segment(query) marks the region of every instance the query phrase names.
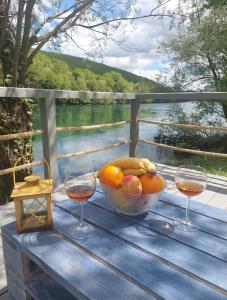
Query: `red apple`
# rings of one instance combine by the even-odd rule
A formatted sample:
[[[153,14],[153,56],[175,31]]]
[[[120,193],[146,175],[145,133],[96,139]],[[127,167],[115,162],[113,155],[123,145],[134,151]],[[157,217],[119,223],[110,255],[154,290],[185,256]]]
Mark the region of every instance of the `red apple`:
[[[128,176],[124,176],[121,182],[121,189],[124,193],[125,192],[136,194],[141,194],[142,192],[142,185],[139,178],[137,176],[129,175]]]

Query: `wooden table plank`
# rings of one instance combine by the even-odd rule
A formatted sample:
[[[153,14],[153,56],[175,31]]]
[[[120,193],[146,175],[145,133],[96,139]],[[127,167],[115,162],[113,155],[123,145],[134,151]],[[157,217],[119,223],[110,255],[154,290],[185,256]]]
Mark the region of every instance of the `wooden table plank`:
[[[0,300],[9,300],[8,294],[7,290],[1,294],[0,295]]]
[[[75,300],[75,297],[67,292],[68,291],[59,291],[59,288],[56,288],[56,286],[53,282],[49,277],[42,274],[42,276],[37,276],[33,279],[27,282],[26,283],[26,288],[31,296],[36,300],[42,300],[40,299],[47,300],[64,300],[62,299],[71,300]]]
[[[4,290],[4,289],[6,286],[6,282],[5,269],[1,269],[0,272],[0,291]]]
[[[95,225],[95,231],[93,237],[85,240],[78,240],[71,233],[71,226],[78,221],[79,205],[71,200],[67,200],[57,204],[53,212],[54,220],[54,230],[20,235],[15,234],[15,223],[3,227],[3,235],[12,238],[28,257],[34,261],[48,275],[46,280],[42,274],[25,283],[30,291],[37,291],[33,294],[34,300],[61,299],[61,294],[48,284],[48,278],[52,277],[57,282],[75,296],[81,299],[133,299],[200,300],[227,299],[227,213],[223,210],[216,209],[192,202],[191,215],[194,221],[201,230],[194,232],[164,232],[154,225],[153,220],[171,221],[185,213],[185,201],[183,197],[172,196],[167,193],[163,193],[161,200],[149,213],[142,216],[134,217],[120,215],[107,203],[104,195],[96,193],[95,200],[85,205],[85,218]]]
[[[134,221],[128,219],[118,214],[118,215],[107,211],[91,204],[86,205],[85,214],[87,219],[95,224],[125,240],[172,264],[183,270],[184,270],[203,280],[215,285],[227,292],[227,264],[220,260],[191,247],[176,241],[175,241],[168,237],[155,232],[150,236],[142,236],[137,230]],[[62,206],[70,212],[73,212],[73,206],[77,214],[77,204],[70,200],[59,204],[62,208]]]
[[[129,276],[134,280],[138,281],[139,284],[159,295],[164,299],[198,299],[225,299],[225,296],[202,283],[165,264],[159,260],[125,242],[125,241],[101,229],[96,227],[92,237],[86,240],[77,240],[73,233],[72,227],[78,223],[77,219],[68,213],[64,212],[60,209],[55,208],[54,213],[54,227],[60,232],[69,238],[75,243],[78,244],[99,258],[110,264],[115,268]],[[183,289],[179,289],[179,286],[184,287]]]
[[[226,223],[227,223],[227,212],[226,210],[203,204],[192,200],[191,203],[190,207],[190,211],[196,212],[202,215],[213,218],[217,219],[218,221],[222,221]],[[176,195],[173,195],[167,192],[163,192],[161,195],[161,200],[180,207],[185,208],[186,203],[185,199],[187,198],[183,197],[180,197]],[[227,200],[227,194],[226,196],[226,202]],[[196,201],[196,196],[195,199]]]
[[[11,237],[21,246],[24,253],[51,276],[60,284],[66,288],[75,296],[81,299],[122,299],[131,299],[132,294],[137,299],[155,299],[155,297],[150,294],[119,274],[103,265],[100,261],[97,260],[77,246],[67,241],[62,237],[50,230],[41,232],[17,235],[15,231],[15,224],[11,223],[3,228],[3,233]]]
[[[193,224],[202,231],[209,233],[207,234],[212,234],[216,236],[225,240],[226,242],[227,238],[227,222],[203,215],[199,213],[192,210],[190,210],[189,215],[190,218]],[[175,220],[179,218],[181,218],[185,216],[185,208],[182,208],[178,206],[173,205],[169,203],[161,202],[161,201],[149,211],[156,213],[157,213],[163,216],[168,216],[170,219]]]
[[[191,203],[189,215],[194,225],[201,230],[208,233],[227,240],[227,211],[199,203],[195,201],[191,201]],[[179,218],[184,217],[185,213],[186,197],[181,197],[167,193],[163,193],[161,196],[161,200],[153,207],[149,210],[171,220],[175,220]],[[105,195],[101,193],[97,193],[96,196],[98,198],[104,198],[100,195]],[[105,202],[109,203],[108,201],[103,201],[103,205],[106,209]],[[220,219],[217,217],[220,216]],[[227,195],[226,200],[227,202]]]
[[[149,214],[145,214],[141,216],[131,217],[132,220],[153,230],[162,234],[166,235],[171,238],[186,244],[225,261],[227,261],[227,251],[226,240],[217,236],[213,236],[211,237],[210,233],[199,230],[194,232],[186,232],[178,230],[176,231],[165,231],[158,227],[154,221],[164,221],[173,224],[174,216],[177,213],[174,211],[180,209],[174,206],[167,203],[160,202],[149,211]],[[108,201],[102,196],[97,194],[94,204],[112,212],[116,211],[110,206]],[[214,222],[212,227],[216,232],[216,227],[220,227],[225,231],[227,226],[222,221],[220,225],[217,220],[211,220],[206,217],[205,222],[209,224],[206,226],[211,226],[210,223]],[[126,218],[130,218],[130,216],[126,216]],[[178,218],[181,215],[177,215]]]

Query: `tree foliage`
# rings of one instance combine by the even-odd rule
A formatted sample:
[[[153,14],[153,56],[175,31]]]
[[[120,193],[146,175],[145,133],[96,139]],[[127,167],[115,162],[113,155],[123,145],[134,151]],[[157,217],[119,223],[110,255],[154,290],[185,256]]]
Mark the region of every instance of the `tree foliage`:
[[[172,82],[175,89],[195,89],[217,91],[227,91],[227,16],[226,12],[227,4],[225,0],[214,0],[189,1],[187,0],[183,2],[188,5],[187,9],[188,13],[173,28],[175,36],[168,40],[163,42],[163,46],[170,59],[173,72]],[[165,128],[160,129],[156,137],[156,141],[169,144],[190,148],[221,152],[227,152],[226,134],[210,131],[187,130],[178,128]],[[227,106],[225,102],[207,102],[203,101],[195,104],[191,113],[187,112],[179,105],[173,106],[169,115],[169,120],[176,123],[195,124],[202,125],[206,124],[211,125],[225,125],[227,117]]]
[[[26,83],[27,86],[37,88],[61,89],[70,90],[89,91],[112,92],[148,92],[159,91],[159,92],[168,90],[167,87],[156,84],[151,81],[137,82],[136,83],[125,79],[122,74],[116,71],[110,71],[100,75],[89,70],[75,67],[71,67],[63,61],[50,56],[40,52],[34,60],[32,65],[29,68]],[[58,102],[65,103],[89,103],[92,101],[88,99],[66,99]],[[114,100],[104,100],[103,103],[110,103],[115,102]],[[100,103],[100,101],[92,102],[93,103]]]
[[[175,37],[163,42],[162,45],[168,55],[171,62],[174,73],[173,79],[173,83],[176,87],[189,88],[194,85],[200,89],[223,90],[227,89],[226,83],[227,65],[227,30],[226,5],[221,5],[222,1],[217,1],[214,6],[212,1],[207,2],[205,1],[198,2],[203,5],[198,6],[196,1],[185,1],[191,4],[188,15],[182,20],[174,27]]]
[[[205,6],[208,7],[225,7],[227,4],[227,0],[207,0]]]
[[[215,131],[205,130],[207,129],[199,130],[195,129],[175,128],[168,126],[163,126],[159,131],[155,138],[155,142],[164,143],[175,146],[207,151],[225,152],[227,151],[226,134]],[[178,124],[186,124],[203,125],[222,126],[225,121],[225,116],[223,112],[222,106],[218,103],[213,101],[200,101],[191,105],[193,106],[185,110],[185,104],[181,104],[177,103],[173,104],[167,118],[168,121]]]

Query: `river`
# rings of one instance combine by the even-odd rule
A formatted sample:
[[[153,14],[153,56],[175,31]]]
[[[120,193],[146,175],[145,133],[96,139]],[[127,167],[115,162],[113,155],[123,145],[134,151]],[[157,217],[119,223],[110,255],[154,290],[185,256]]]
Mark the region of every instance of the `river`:
[[[115,105],[73,105],[57,106],[56,111],[56,115],[57,127],[64,127],[116,122],[130,119],[130,105],[126,104],[117,104]],[[99,129],[80,132],[65,132],[58,133],[57,146],[58,156],[65,154],[77,152],[97,148],[127,139],[129,139],[129,124],[108,129]],[[95,169],[96,169],[115,158],[124,156],[128,156],[128,145],[124,145],[113,149],[83,156],[79,158],[72,158],[59,161],[59,177],[61,182],[66,170],[71,169],[79,173],[86,159],[93,160]],[[173,162],[174,156],[172,152],[150,145],[140,144],[138,148],[137,156],[141,156],[146,157],[155,162],[164,163]],[[171,103],[150,103],[141,105],[140,114],[140,118],[151,120],[162,120],[166,118],[171,107]],[[140,138],[149,140],[153,140],[158,131],[159,126],[151,124],[146,124],[142,123],[140,126]],[[33,145],[36,156],[42,157],[42,139],[40,135],[33,138]],[[40,119],[38,111],[35,115],[34,125],[34,129],[40,129]],[[193,102],[182,103],[186,111],[190,111],[193,106]],[[39,166],[37,172],[42,172]]]

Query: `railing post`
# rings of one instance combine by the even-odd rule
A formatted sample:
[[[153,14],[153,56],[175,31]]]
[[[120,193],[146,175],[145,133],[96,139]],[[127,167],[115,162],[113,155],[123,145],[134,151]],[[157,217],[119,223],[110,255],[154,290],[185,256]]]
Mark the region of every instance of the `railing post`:
[[[135,157],[136,155],[137,148],[139,136],[139,124],[138,120],[140,107],[140,100],[137,96],[135,100],[131,100],[131,114],[130,133],[130,138],[131,142],[129,148],[129,156],[131,157]]]
[[[58,168],[57,149],[57,145],[56,122],[56,108],[55,99],[51,97],[46,97],[48,98],[41,99],[40,102],[40,108],[41,122],[42,130],[44,130],[44,133],[42,134],[43,150],[43,155],[44,157],[48,162],[50,166],[51,178],[52,178],[54,183],[54,187],[56,187],[58,183]],[[48,173],[46,166],[45,167],[45,176],[47,179]]]

